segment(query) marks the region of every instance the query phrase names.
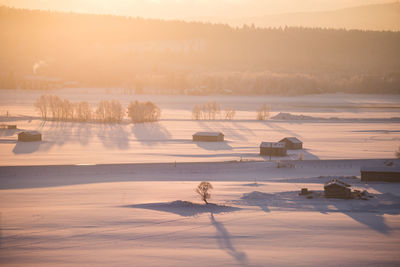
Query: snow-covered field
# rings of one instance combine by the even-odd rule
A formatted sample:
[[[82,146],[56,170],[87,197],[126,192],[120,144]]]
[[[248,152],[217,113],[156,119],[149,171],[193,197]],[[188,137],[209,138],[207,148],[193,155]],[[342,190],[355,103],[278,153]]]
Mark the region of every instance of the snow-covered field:
[[[294,169],[277,169],[271,162],[209,163],[156,164],[112,166],[70,166],[2,167],[0,177],[1,235],[0,264],[28,266],[32,265],[55,266],[95,265],[110,266],[349,266],[398,266],[400,262],[399,248],[400,234],[400,184],[375,183],[365,184],[352,175],[357,174],[361,164],[378,164],[378,161],[359,160],[355,161],[323,161],[299,162]],[[318,195],[323,189],[323,184],[331,178],[331,174],[341,175],[342,180],[352,185],[354,189],[366,190],[375,196],[368,200],[344,200],[326,199]],[[201,179],[211,179],[214,187],[210,206],[202,205],[194,190]],[[317,193],[313,200],[297,194],[304,186]],[[323,177],[315,176],[325,173]]]
[[[400,184],[360,182],[360,167],[388,164],[400,165],[399,160],[392,159],[400,143],[400,121],[392,117],[400,117],[400,96],[344,95],[285,97],[244,97],[130,96],[119,94],[107,94],[104,89],[63,90],[56,94],[74,101],[88,100],[93,105],[102,99],[119,99],[125,107],[132,99],[153,101],[162,108],[162,120],[151,124],[110,124],[63,122],[43,122],[34,115],[33,102],[44,92],[0,90],[0,123],[17,124],[19,130],[0,130],[0,265],[16,266],[282,266],[400,266]],[[190,119],[192,105],[214,100],[220,102],[222,107],[234,107],[238,114],[233,121],[194,121]],[[304,141],[304,151],[290,151],[287,158],[263,158],[258,155],[260,141],[277,141],[287,136],[295,136]],[[321,195],[324,183],[337,177],[352,185],[353,189],[366,190],[374,196],[367,200],[326,199]],[[272,115],[283,112],[327,119],[255,121],[255,110],[263,103],[271,103]],[[223,131],[226,141],[222,143],[197,143],[190,140],[195,131]],[[210,206],[203,205],[193,189],[203,180],[211,181],[214,187]],[[43,142],[19,143],[15,140],[20,130],[40,130],[43,134]],[[304,187],[315,192],[311,200],[297,194]],[[277,168],[277,160],[290,161],[291,167]],[[303,154],[305,160],[299,160],[299,153]]]
[[[304,159],[343,159],[392,158],[396,149],[400,144],[400,119],[390,119],[395,117],[400,118],[400,96],[369,96],[343,95],[284,97],[255,97],[217,96],[203,97],[181,96],[136,96],[117,94],[104,94],[103,90],[85,89],[82,94],[65,89],[57,92],[61,97],[76,101],[86,100],[94,105],[101,99],[119,99],[125,107],[133,99],[153,101],[162,108],[162,118],[158,123],[132,124],[126,122],[122,124],[110,124],[42,121],[38,118],[32,104],[43,92],[0,91],[0,108],[3,114],[1,121],[18,125],[18,130],[6,130],[0,131],[0,165],[90,164],[107,163],[180,162],[243,160],[265,160],[259,154],[259,144],[263,141],[278,141],[285,137],[296,136],[304,142],[305,151],[289,151],[289,159],[298,159],[301,152]],[[229,106],[238,110],[234,120],[198,121],[191,120],[191,110],[194,104],[217,100],[223,108]],[[275,115],[280,112],[290,112],[294,114],[305,114],[312,117],[323,118],[336,117],[340,120],[279,120],[259,121],[255,120],[255,111],[263,103],[270,103],[272,109],[271,114]],[[191,142],[192,134],[198,131],[222,131],[225,135],[225,142],[220,143]],[[19,130],[35,130],[42,132],[44,141],[36,143],[16,143]],[[9,117],[4,116],[8,110]]]

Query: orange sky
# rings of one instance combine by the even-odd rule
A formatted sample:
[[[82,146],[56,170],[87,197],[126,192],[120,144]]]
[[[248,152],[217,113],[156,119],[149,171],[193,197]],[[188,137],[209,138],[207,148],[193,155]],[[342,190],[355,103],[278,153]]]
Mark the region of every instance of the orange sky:
[[[304,11],[310,11],[329,10],[347,7],[367,4],[392,2],[396,0],[289,0],[0,0],[0,4],[10,6],[22,8],[69,11],[77,12],[100,13],[169,19],[199,18],[204,17],[223,17],[232,18],[239,17],[260,16],[268,14],[284,13]]]

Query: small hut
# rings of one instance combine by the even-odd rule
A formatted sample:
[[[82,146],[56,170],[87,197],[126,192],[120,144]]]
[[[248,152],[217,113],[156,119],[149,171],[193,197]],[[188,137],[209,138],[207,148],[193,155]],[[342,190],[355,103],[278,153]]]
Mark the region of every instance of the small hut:
[[[260,145],[260,155],[273,156],[285,156],[287,155],[287,151],[285,147],[285,143],[277,142],[262,142]]]
[[[279,141],[285,143],[286,149],[293,150],[298,149],[302,149],[303,147],[303,142],[298,139],[299,138],[293,137],[287,137]]]
[[[372,167],[362,167],[361,170],[361,181],[369,182],[370,181],[391,182],[400,182],[400,167],[396,166],[382,166],[376,167],[370,166]]]
[[[192,135],[193,141],[208,142],[220,142],[224,141],[224,134],[220,132],[198,132]]]
[[[349,186],[349,185],[345,183],[338,180],[334,179],[325,184],[324,189],[324,191],[325,197],[332,198],[351,198],[351,189],[347,187]]]
[[[26,131],[24,132],[20,132],[18,135],[18,141],[24,142],[28,142],[41,141],[42,139],[42,134],[36,131]]]

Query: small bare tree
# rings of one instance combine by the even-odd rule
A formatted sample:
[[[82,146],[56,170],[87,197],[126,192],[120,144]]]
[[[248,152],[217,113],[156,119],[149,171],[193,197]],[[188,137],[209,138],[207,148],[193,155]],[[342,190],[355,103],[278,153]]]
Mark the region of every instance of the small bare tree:
[[[49,104],[45,95],[41,95],[39,99],[38,98],[34,105],[36,109],[40,112],[42,119],[46,120],[49,108]]]
[[[200,120],[202,117],[202,110],[200,106],[196,104],[193,108],[192,111],[192,118],[195,120]]]
[[[257,110],[257,120],[267,120],[269,118],[270,106],[266,104],[264,104],[264,106],[263,104],[259,110]]]
[[[212,196],[211,195],[208,191],[212,189],[213,189],[211,183],[204,181],[197,186],[197,187],[195,191],[200,195],[202,200],[207,204],[208,204],[207,199],[208,199]]]
[[[225,119],[230,120],[232,120],[234,117],[236,112],[235,109],[234,109],[230,107],[229,107],[225,109]]]

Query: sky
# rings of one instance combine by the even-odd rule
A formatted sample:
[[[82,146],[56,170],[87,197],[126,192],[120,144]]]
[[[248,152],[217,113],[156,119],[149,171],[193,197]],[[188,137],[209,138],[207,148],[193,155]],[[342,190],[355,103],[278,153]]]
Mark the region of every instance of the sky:
[[[136,16],[152,18],[173,19],[202,18],[206,17],[229,18],[235,18],[261,16],[271,14],[276,14],[298,12],[305,12],[327,10],[331,10],[355,6],[369,4],[392,2],[396,0],[0,0],[0,5],[11,6],[21,8],[53,10],[89,13],[98,13],[120,15],[137,17]]]

